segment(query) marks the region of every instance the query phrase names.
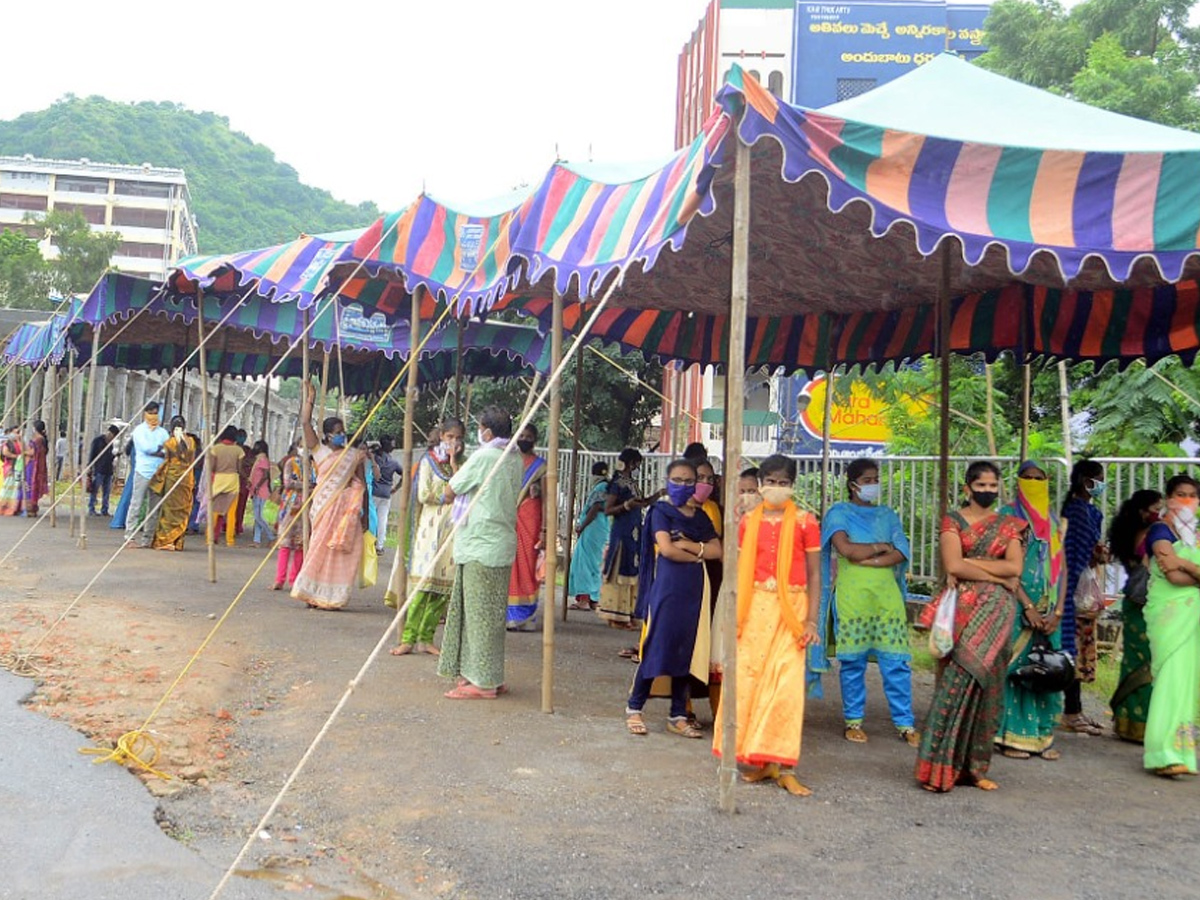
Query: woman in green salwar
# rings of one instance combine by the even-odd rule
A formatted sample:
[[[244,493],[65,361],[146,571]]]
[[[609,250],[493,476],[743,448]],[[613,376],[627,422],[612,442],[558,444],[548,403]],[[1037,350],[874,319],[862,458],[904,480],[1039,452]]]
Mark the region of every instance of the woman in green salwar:
[[[1144,735],[1144,768],[1166,778],[1197,774],[1195,728],[1200,696],[1200,550],[1197,546],[1197,506],[1200,496],[1196,480],[1180,474],[1166,483],[1167,513],[1163,521],[1152,524],[1146,539],[1152,554],[1148,599],[1144,612],[1151,650],[1153,689]]]
[[[1001,512],[1028,522],[1028,540],[1017,596],[1022,612],[1014,619],[1012,654],[1008,669],[1009,675],[1026,664],[1036,634],[1046,635],[1054,649],[1061,649],[1060,627],[1066,585],[1062,526],[1051,510],[1047,472],[1035,461],[1025,461],[1019,468],[1016,501]],[[1010,678],[1006,678],[1004,706],[994,741],[1005,757],[1023,759],[1036,755],[1046,760],[1057,760],[1061,754],[1052,747],[1056,727],[1063,708],[1063,693],[1039,693],[1028,690]]]
[[[1144,611],[1149,583],[1147,534],[1150,526],[1160,518],[1163,496],[1156,490],[1141,490],[1134,493],[1120,508],[1110,527],[1109,542],[1112,555],[1125,567],[1127,577],[1122,599],[1121,661],[1118,685],[1110,701],[1115,736],[1128,741],[1142,744],[1152,692],[1151,655]]]

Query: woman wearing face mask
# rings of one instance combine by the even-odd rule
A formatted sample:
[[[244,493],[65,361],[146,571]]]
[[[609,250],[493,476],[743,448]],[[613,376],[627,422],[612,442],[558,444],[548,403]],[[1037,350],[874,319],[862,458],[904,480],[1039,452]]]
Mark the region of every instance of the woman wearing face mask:
[[[809,666],[818,693],[820,674],[828,670],[828,657],[837,656],[847,741],[864,744],[868,738],[863,728],[866,700],[866,672],[869,659],[876,659],[894,726],[900,738],[915,747],[918,741],[912,709],[911,653],[904,595],[910,546],[898,514],[880,503],[879,465],[870,459],[856,459],[845,469],[850,500],[836,503],[827,512],[821,528],[823,590],[818,621],[819,632],[825,640],[825,653],[810,653]]]
[[[192,465],[196,455],[196,447],[191,437],[186,434],[186,423],[182,416],[174,416],[170,423],[171,435],[163,446],[164,460],[151,482],[150,489],[153,494],[162,496],[162,505],[152,547],[158,550],[183,551],[194,495],[195,477]]]
[[[348,602],[362,559],[363,539],[369,520],[370,498],[364,471],[364,453],[348,446],[344,423],[337,417],[326,418],[322,425],[324,440],[319,438],[311,422],[316,393],[312,384],[305,379],[303,383],[304,393],[300,415],[308,448],[317,473],[317,483],[311,498],[311,514],[312,526],[308,551],[293,585],[291,596],[315,608],[334,610],[343,608]]]
[[[626,728],[634,735],[648,734],[642,713],[656,677],[670,678],[670,708],[667,731],[685,738],[702,738],[702,732],[687,720],[689,677],[707,682],[710,651],[701,622],[708,622],[710,598],[704,561],[721,556],[721,545],[710,520],[690,502],[696,490],[696,467],[682,458],[669,464],[666,499],[652,505],[645,521],[641,552],[643,564],[639,580],[639,606],[645,609],[640,661],[626,708]]]
[[[1077,680],[1065,691],[1062,723],[1065,730],[1088,735],[1100,735],[1103,731],[1101,724],[1082,712],[1081,684],[1095,681],[1097,656],[1095,616],[1078,615],[1075,605],[1075,593],[1081,574],[1088,568],[1104,564],[1108,558],[1107,551],[1102,542],[1103,516],[1095,501],[1102,496],[1106,487],[1103,467],[1097,461],[1084,459],[1076,462],[1071,471],[1068,496],[1061,510],[1065,533],[1063,538],[1066,558],[1066,584],[1062,620],[1062,648],[1075,659]]]
[[[211,539],[218,542],[220,538],[220,523],[224,521],[227,546],[234,547],[236,537],[236,509],[240,488],[240,467],[245,453],[237,442],[238,432],[234,426],[227,426],[222,432],[217,442],[206,455],[206,460],[211,463],[212,495],[208,517],[211,523]]]
[[[737,596],[736,761],[749,769],[742,777],[751,782],[772,781],[793,795],[806,796],[812,792],[797,780],[794,772],[801,746],[806,687],[806,653],[820,642],[816,621],[820,588],[820,529],[815,517],[799,509],[792,497],[797,467],[793,460],[777,455],[766,458],[758,469],[763,503],[745,516],[741,522]],[[714,755],[721,755],[722,727],[718,717],[713,740]]]
[[[1002,510],[1002,514],[1014,516],[1026,522],[1029,528],[1023,569],[1017,591],[1021,610],[1014,620],[1012,656],[1008,671],[1010,675],[1026,664],[1036,634],[1046,635],[1055,650],[1061,646],[1060,624],[1065,592],[1065,563],[1061,525],[1051,509],[1048,478],[1045,468],[1033,461],[1026,461],[1019,467],[1016,502]],[[1036,755],[1045,760],[1057,760],[1061,754],[1052,748],[1054,733],[1062,708],[1062,696],[1058,693],[1032,692],[1010,677],[1006,680],[1004,708],[995,740],[1005,757],[1023,759]]]
[[[279,534],[279,547],[275,579],[272,590],[290,590],[302,566],[304,557],[303,540],[303,523],[301,517],[303,511],[303,465],[301,455],[301,441],[295,441],[291,446],[287,455],[280,463],[282,489],[276,526]]]
[[[544,505],[542,489],[542,479],[546,472],[546,460],[534,452],[537,435],[536,429],[528,424],[518,435],[517,444],[523,467],[523,479],[517,508],[517,551],[510,580],[506,626],[509,631],[531,630],[536,626],[539,594],[541,588],[538,562],[544,543]]]
[[[270,498],[272,489],[271,480],[272,467],[268,444],[263,440],[258,440],[253,446],[254,460],[250,476],[250,494],[254,518],[253,547],[259,547],[264,540],[269,545],[274,544],[276,536],[264,514],[266,503]]]
[[[438,441],[421,457],[413,481],[411,539],[408,562],[409,586],[416,594],[408,612],[400,644],[391,650],[392,655],[402,656],[414,652],[436,655],[440,654],[434,643],[436,629],[447,607],[454,579],[455,566],[452,551],[445,544],[451,531],[452,494],[448,490],[449,483],[461,464],[465,427],[458,418],[448,418],[442,422],[438,432]],[[400,599],[390,584],[384,602],[395,608]]]
[[[1114,734],[1124,740],[1142,744],[1152,693],[1151,654],[1145,616],[1150,573],[1146,563],[1150,552],[1147,542],[1148,529],[1162,516],[1163,495],[1153,490],[1141,490],[1134,493],[1121,507],[1110,526],[1109,543],[1113,556],[1124,566],[1127,576],[1123,592],[1121,642],[1121,664],[1118,683],[1110,702],[1113,715]]]
[[[593,484],[575,524],[576,540],[570,568],[568,594],[575,597],[574,609],[595,610],[599,604],[602,579],[601,574],[604,550],[609,534],[609,519],[604,513],[609,486],[609,464],[597,461],[592,468]]]
[[[48,493],[48,480],[47,457],[49,444],[44,421],[38,420],[33,423],[33,435],[25,445],[24,487],[25,513],[29,518],[38,516],[40,499]]]
[[[641,539],[642,511],[666,492],[661,492],[648,498],[643,498],[633,475],[643,462],[642,454],[634,448],[627,448],[619,454],[615,475],[609,483],[604,513],[610,517],[611,525],[607,552],[604,563],[600,605],[598,615],[616,629],[636,630],[633,623],[636,607]],[[636,657],[635,649],[622,651],[623,656]]]
[[[1146,540],[1152,554],[1148,599],[1144,612],[1151,649],[1153,688],[1144,735],[1144,768],[1163,777],[1197,774],[1196,731],[1197,710],[1200,705],[1200,550],[1197,539],[1197,506],[1200,495],[1197,481],[1185,474],[1171,478],[1166,485],[1167,512],[1163,520],[1150,526]]]
[[[25,456],[23,443],[20,439],[20,431],[18,426],[10,426],[4,439],[0,444],[0,463],[3,467],[3,477],[0,481],[0,516],[16,516],[22,512],[23,505]]]
[[[967,468],[964,489],[967,499],[963,507],[948,514],[940,525],[941,560],[948,587],[957,587],[958,597],[953,651],[939,662],[936,686],[919,747],[915,777],[925,790],[946,793],[961,783],[989,791],[998,786],[986,776],[990,764],[998,721],[1002,710],[1017,602],[1015,597],[1024,562],[1023,540],[1027,524],[1018,518],[998,514],[995,509],[1000,487],[1000,471],[992,462],[979,461]],[[926,627],[931,626],[938,605],[930,602],[921,618]]]

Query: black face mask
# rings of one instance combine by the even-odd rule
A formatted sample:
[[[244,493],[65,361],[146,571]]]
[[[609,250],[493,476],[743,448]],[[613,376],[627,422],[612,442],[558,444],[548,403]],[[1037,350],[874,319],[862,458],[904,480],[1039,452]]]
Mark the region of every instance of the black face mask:
[[[516,443],[517,448],[524,454],[528,455],[534,450],[535,442],[531,440],[518,440]]]
[[[999,493],[995,491],[971,491],[971,496],[976,504],[986,509],[991,507],[999,498]]]

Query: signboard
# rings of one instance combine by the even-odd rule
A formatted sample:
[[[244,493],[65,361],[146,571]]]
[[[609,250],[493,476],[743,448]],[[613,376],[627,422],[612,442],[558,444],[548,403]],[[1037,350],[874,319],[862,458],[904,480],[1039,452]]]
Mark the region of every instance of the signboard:
[[[888,2],[884,0],[865,0],[840,3],[817,3],[797,1],[793,29],[793,58],[792,103],[816,109],[849,98],[892,80],[950,49],[969,60],[984,52],[983,25],[990,8],[983,5],[930,2]]]
[[[872,393],[869,383],[859,378],[850,382],[848,396],[844,391],[846,379],[839,379],[830,418],[830,433],[831,447],[836,453],[855,454],[881,451],[892,438],[886,419],[887,406]],[[821,453],[824,430],[826,378],[822,377],[811,381],[804,375],[798,374],[781,382],[779,394],[779,407],[783,422],[780,432],[780,452],[791,454]],[[910,416],[924,416],[925,404],[914,401],[905,407]]]
[[[393,341],[393,326],[388,323],[383,313],[377,312],[367,317],[361,304],[353,303],[341,308],[341,316],[338,325],[340,338],[350,342],[391,348]]]

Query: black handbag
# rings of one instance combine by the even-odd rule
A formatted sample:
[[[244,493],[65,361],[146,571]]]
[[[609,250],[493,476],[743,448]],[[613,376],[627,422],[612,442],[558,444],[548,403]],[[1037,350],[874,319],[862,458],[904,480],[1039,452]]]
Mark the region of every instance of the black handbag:
[[[1032,646],[1027,655],[1025,663],[1011,673],[1010,678],[1021,687],[1035,693],[1053,693],[1062,691],[1075,680],[1075,667],[1071,655],[1065,651],[1053,649],[1046,635],[1038,633],[1032,637]]]

